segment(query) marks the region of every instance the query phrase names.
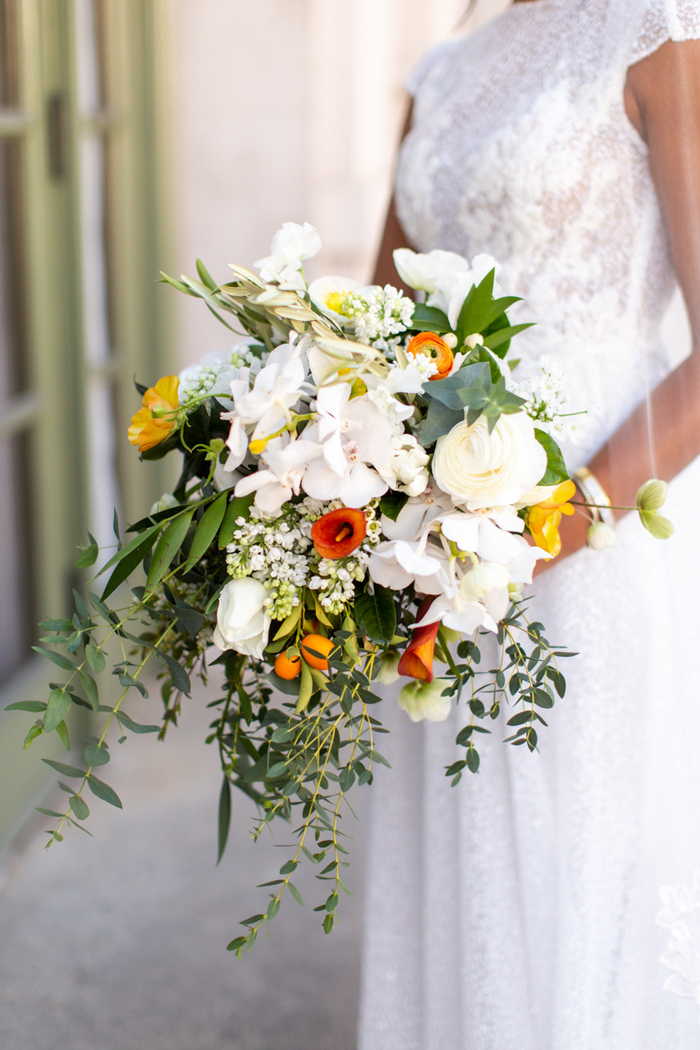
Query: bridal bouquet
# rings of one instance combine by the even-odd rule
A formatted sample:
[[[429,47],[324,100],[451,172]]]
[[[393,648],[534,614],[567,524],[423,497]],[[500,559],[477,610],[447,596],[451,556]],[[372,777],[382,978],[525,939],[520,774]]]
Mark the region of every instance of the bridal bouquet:
[[[272,253],[251,271],[234,265],[232,282],[219,286],[200,263],[198,280],[164,278],[184,294],[199,297],[226,326],[242,335],[228,356],[206,360],[139,392],[143,399],[128,432],[145,461],[178,452],[183,468],[177,485],[122,536],[115,516],[116,550],[99,572],[106,580],[100,592],[77,597],[74,617],[46,623],[42,652],[65,673],[65,681],[52,684],[48,702],[13,705],[39,714],[26,742],[55,730],[70,748],[66,718],[74,704],[106,716],[99,736],[87,740],[79,766],[51,761],[68,796],[66,812],[42,810],[57,820],[49,845],[88,817],[87,791],[118,807],[122,802],[102,777],[115,734],[165,732],[177,719],[194,672],[206,682],[211,667],[219,668],[224,689],[211,702],[210,742],[218,750],[223,776],[219,808],[219,857],[224,852],[230,823],[232,783],[258,805],[255,836],[279,817],[288,823],[293,843],[261,913],[248,918],[228,949],[240,953],[278,912],[285,892],[301,903],[293,872],[306,859],[329,885],[319,908],[326,933],[334,926],[347,858],[343,800],[352,787],[371,783],[381,755],[382,698],[375,685],[403,681],[397,701],[412,721],[446,719],[455,705],[461,713],[457,759],[445,772],[454,782],[479,768],[478,740],[507,705],[508,743],[535,750],[545,714],[566,691],[559,660],[571,654],[548,643],[543,625],[529,619],[524,592],[538,560],[557,556],[561,515],[574,514],[574,489],[557,443],[558,435],[579,425],[562,398],[557,374],[548,366],[518,387],[506,359],[512,340],[526,325],[511,325],[506,312],[518,299],[499,293],[495,261],[483,255],[470,262],[451,252],[395,252],[397,273],[426,300],[418,304],[398,291],[329,276],[307,285],[302,263],[321,248],[314,228],[288,224],[273,238]],[[140,725],[124,709],[131,691],[148,696],[142,677],[152,663],[159,672],[164,708],[160,725]],[[659,536],[670,529],[660,514],[664,484],[652,481],[640,491],[639,508],[646,525]],[[114,705],[101,702],[97,680],[109,661],[123,691]],[[82,569],[96,563],[100,553],[93,538],[76,563]],[[610,528],[597,520],[590,541],[598,547],[611,542]],[[493,638],[483,670],[484,640]]]

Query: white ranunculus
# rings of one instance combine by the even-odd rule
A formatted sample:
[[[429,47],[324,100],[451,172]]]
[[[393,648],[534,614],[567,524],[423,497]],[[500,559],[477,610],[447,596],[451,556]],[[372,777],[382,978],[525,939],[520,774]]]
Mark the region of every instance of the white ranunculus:
[[[427,469],[429,456],[413,435],[403,434],[402,436],[392,437],[390,443],[390,451],[389,470],[381,475],[392,489],[406,493],[410,497],[417,497],[426,489],[429,479],[429,473]]]
[[[431,293],[435,292],[439,281],[455,273],[470,270],[470,263],[461,256],[455,253],[438,249],[427,253],[417,253],[409,249],[396,249],[393,254],[395,266],[402,280],[411,288]]]
[[[359,282],[350,278],[335,276],[318,278],[309,285],[309,295],[312,302],[325,314],[339,325],[344,326],[352,319],[343,313],[342,309],[344,301],[349,293],[361,287]]]
[[[486,417],[481,416],[470,426],[465,422],[458,424],[447,434],[438,439],[432,465],[433,474],[440,488],[451,496],[455,504],[464,505],[470,510],[514,505],[542,479],[547,467],[546,453],[536,438],[533,422],[524,412],[502,415],[490,435]]]
[[[223,651],[232,650],[260,660],[268,641],[268,634],[271,621],[267,611],[269,596],[262,583],[250,577],[233,580],[224,586],[220,596],[217,614],[217,625],[213,634],[213,644]]]
[[[285,223],[273,238],[270,256],[253,264],[260,270],[262,280],[301,290],[305,288],[305,283],[301,272],[302,260],[315,256],[321,249],[321,240],[317,230],[310,224],[305,222],[303,226],[295,223]]]
[[[450,684],[449,680],[437,678],[430,683],[425,681],[415,680],[403,687],[399,695],[398,701],[399,705],[408,715],[412,722],[419,722],[423,720],[434,721],[443,721],[447,719],[451,710],[451,698],[443,695],[443,690],[447,689]]]

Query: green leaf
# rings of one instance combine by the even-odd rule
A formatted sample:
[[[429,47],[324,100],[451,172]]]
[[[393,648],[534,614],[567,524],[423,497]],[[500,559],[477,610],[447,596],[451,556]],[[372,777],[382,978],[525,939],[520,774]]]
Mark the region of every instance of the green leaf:
[[[50,660],[63,670],[73,672],[76,670],[76,666],[69,660],[60,653],[50,651],[39,646],[33,646],[32,649],[43,656]]]
[[[44,815],[60,819],[64,818],[64,814],[60,813],[56,811],[41,807],[35,807],[35,811],[42,813]]]
[[[290,696],[298,696],[300,689],[300,681],[298,677],[290,680],[282,679],[273,672],[268,675],[269,684],[278,691]],[[303,671],[303,662],[302,669]]]
[[[91,643],[88,643],[85,648],[86,655],[92,670],[96,673],[103,671],[106,665],[106,659],[103,653],[98,647]]]
[[[121,547],[103,567],[98,575],[101,575],[133,553],[143,544],[148,540],[153,540],[157,533],[161,531],[162,527],[162,523],[158,522],[145,530],[135,537],[127,544]]]
[[[218,846],[217,865],[219,864],[224,854],[226,847],[229,833],[231,814],[231,791],[229,778],[225,774],[222,783],[219,801],[218,822]]]
[[[44,732],[48,733],[54,730],[64,720],[71,708],[71,699],[69,694],[63,689],[53,689],[50,694],[43,725]]]
[[[510,341],[514,336],[527,329],[533,327],[533,323],[524,323],[516,325],[504,327],[488,335],[484,340],[484,346],[493,351]]]
[[[166,663],[170,672],[175,688],[187,696],[190,696],[191,690],[191,684],[189,676],[186,671],[177,660],[168,654],[158,649],[155,649],[156,654]]]
[[[278,899],[273,898],[268,906],[266,917],[267,917],[268,921],[272,921],[278,913],[281,905]]]
[[[46,710],[47,706],[46,702],[40,701],[19,701],[6,706],[3,710],[8,711],[16,710],[36,713],[40,713]]]
[[[60,739],[66,751],[70,752],[71,748],[69,734],[66,722],[62,720],[55,728],[56,732]]]
[[[236,519],[241,517],[248,521],[250,514],[250,508],[253,502],[255,494],[253,493],[243,497],[234,497],[228,505],[219,532],[218,546],[221,551],[232,542],[233,534],[237,528]]]
[[[228,493],[223,491],[207,509],[200,520],[191,545],[186,567],[188,569],[197,564],[209,548],[219,530],[227,508]]]
[[[203,263],[200,259],[196,259],[196,268],[201,280],[210,291],[214,292],[218,290],[218,286],[210,275]]]
[[[273,764],[267,771],[265,779],[270,780],[277,779],[285,775],[288,771],[286,762],[281,761]]]
[[[392,521],[396,522],[399,515],[408,502],[408,494],[395,491],[389,491],[380,499],[379,506],[380,512]]]
[[[354,611],[357,624],[361,633],[367,636],[369,640],[379,645],[386,645],[390,644],[396,629],[396,610],[392,591],[387,588],[375,586],[373,594],[365,593],[358,596],[355,604]]]
[[[450,432],[455,426],[464,421],[464,409],[456,410],[447,407],[436,400],[431,399],[426,417],[421,424],[418,431],[419,440],[424,447],[428,447],[440,437]]]
[[[477,773],[480,765],[480,757],[478,753],[475,749],[471,748],[466,752],[466,758],[467,766],[472,773]]]
[[[70,808],[78,819],[83,820],[89,816],[90,812],[88,805],[80,796],[74,795],[70,797],[69,802]]]
[[[100,746],[93,743],[87,743],[84,749],[84,754],[85,760],[89,766],[99,766],[107,764],[110,760],[110,755],[108,750],[104,746]]]
[[[104,602],[139,566],[148,555],[153,545],[155,534],[160,530],[161,526],[157,525],[137,539],[128,545],[123,550],[130,548],[129,553],[118,562],[103,591],[99,601]]]
[[[76,767],[68,765],[49,759],[43,758],[42,761],[63,776],[71,778],[82,778],[86,776],[86,772]]]
[[[88,701],[95,712],[99,710],[99,693],[97,684],[92,676],[86,672],[81,670],[79,676]]]
[[[23,745],[24,750],[27,750],[33,741],[43,734],[43,731],[40,725],[32,725],[30,728],[25,738]]]
[[[304,905],[303,899],[301,894],[293,883],[289,882],[287,885],[290,892],[295,901],[303,907]]]
[[[569,476],[563,456],[558,445],[550,435],[539,429],[535,428],[535,437],[542,446],[547,454],[547,470],[539,484],[545,486],[558,485],[567,480]]]
[[[478,286],[473,286],[466,298],[459,315],[456,332],[459,345],[463,344],[469,335],[481,332],[493,299],[493,289],[495,277],[495,269],[492,269]]]
[[[435,308],[426,306],[425,304],[417,304],[415,307],[413,317],[411,321],[410,328],[417,331],[429,331],[441,335],[451,331],[451,327],[447,316],[441,311]]]
[[[228,944],[226,951],[239,951],[246,946],[247,942],[247,938],[242,936],[236,938]]]
[[[325,916],[322,926],[324,931],[327,935],[331,933],[334,927],[334,916],[331,912]]]
[[[123,809],[122,803],[115,791],[107,784],[90,774],[87,778],[88,784],[93,794],[104,801],[118,808]]]
[[[75,568],[80,569],[85,569],[90,567],[95,564],[99,553],[99,547],[94,537],[89,533],[90,544],[81,554],[75,562]]]
[[[140,724],[131,719],[126,713],[121,710],[117,714],[118,721],[124,726],[132,732],[136,734],[147,734],[160,732],[160,727],[156,725],[152,725]]]
[[[298,694],[298,699],[296,707],[296,713],[299,714],[305,710],[313,694],[315,685],[311,670],[307,662],[302,659],[301,664],[300,684]]]
[[[182,515],[176,518],[167,526],[159,540],[154,551],[150,566],[146,584],[146,594],[152,593],[167,571],[182,545],[186,537],[194,512],[194,507]]]

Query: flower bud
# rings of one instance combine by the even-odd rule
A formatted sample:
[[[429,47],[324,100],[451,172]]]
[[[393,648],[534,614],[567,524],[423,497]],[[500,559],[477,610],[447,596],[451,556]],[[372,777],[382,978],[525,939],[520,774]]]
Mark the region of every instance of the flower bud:
[[[597,521],[590,526],[587,533],[587,542],[589,547],[597,551],[610,548],[616,544],[617,538],[615,530],[609,525],[601,521]]]
[[[640,518],[643,525],[650,533],[655,538],[664,540],[671,537],[675,532],[675,528],[672,522],[664,516],[656,512],[648,511],[640,511]]]
[[[401,655],[397,650],[390,650],[382,657],[377,675],[375,680],[381,684],[385,685],[389,685],[397,681],[400,676],[398,671],[398,667]]]
[[[153,504],[149,512],[149,516],[177,507],[179,504],[178,500],[172,495],[166,492],[160,499]]]
[[[465,346],[471,349],[475,349],[476,345],[483,345],[484,340],[482,335],[478,333],[474,333],[466,338],[464,342]]]
[[[449,697],[442,695],[444,690],[448,688],[451,683],[445,679],[435,679],[431,682],[416,680],[404,686],[399,695],[398,705],[408,714],[413,723],[424,720],[435,721],[445,721],[451,712],[451,701]]]
[[[458,343],[457,336],[453,333],[447,333],[442,336],[443,340],[448,347],[453,350],[457,347]]]
[[[637,493],[636,500],[636,504],[640,513],[646,511],[655,512],[660,510],[663,506],[667,498],[668,492],[668,484],[660,480],[652,479],[641,486]]]

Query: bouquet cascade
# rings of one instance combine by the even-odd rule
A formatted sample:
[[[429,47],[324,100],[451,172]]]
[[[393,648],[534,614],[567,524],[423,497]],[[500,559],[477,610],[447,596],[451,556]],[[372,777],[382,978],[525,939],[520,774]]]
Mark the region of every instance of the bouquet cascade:
[[[460,757],[445,771],[453,784],[479,769],[478,735],[491,732],[501,709],[507,705],[508,744],[536,750],[545,712],[566,692],[560,661],[573,654],[548,642],[543,624],[529,620],[526,588],[538,560],[557,557],[562,514],[590,513],[592,546],[603,547],[615,538],[598,509],[576,495],[556,438],[581,426],[561,395],[559,375],[544,361],[542,374],[518,386],[507,358],[512,339],[528,325],[511,325],[507,312],[518,298],[500,295],[495,260],[481,255],[470,262],[452,252],[395,252],[398,275],[425,300],[418,304],[397,290],[329,276],[307,285],[302,264],[322,246],[315,228],[288,223],[275,235],[270,256],[256,264],[258,274],[235,265],[231,282],[219,286],[198,263],[199,280],[163,278],[186,295],[199,297],[222,322],[242,336],[226,358],[211,358],[146,388],[128,432],[144,461],[179,452],[183,467],[177,486],[122,536],[115,516],[116,550],[99,572],[107,578],[100,594],[77,595],[74,618],[48,622],[42,651],[68,678],[52,685],[47,702],[14,705],[38,713],[25,744],[54,730],[70,749],[66,717],[74,704],[105,716],[101,735],[86,739],[81,765],[52,762],[69,797],[65,812],[42,810],[57,820],[49,845],[89,817],[86,792],[120,807],[116,792],[96,773],[110,761],[110,734],[165,732],[176,721],[194,672],[207,682],[211,667],[220,669],[224,689],[213,701],[209,742],[218,750],[223,776],[219,808],[219,858],[227,845],[233,784],[258,806],[254,836],[280,817],[290,825],[293,842],[263,911],[246,919],[228,949],[251,948],[261,926],[276,916],[285,893],[302,902],[292,877],[303,859],[315,866],[328,891],[319,907],[326,933],[334,927],[347,857],[343,802],[355,784],[370,784],[381,755],[381,685],[404,679],[397,701],[412,721],[446,719],[455,705],[464,713],[456,739]],[[160,725],[139,725],[124,709],[131,690],[147,695],[142,676],[153,660],[159,670],[164,708]],[[638,507],[643,523],[658,537],[673,530],[660,513],[666,486],[654,480],[639,490]],[[123,689],[115,705],[101,703],[97,678],[106,668],[112,638],[120,643],[113,669]],[[100,551],[92,537],[76,563],[82,569],[96,564]]]

